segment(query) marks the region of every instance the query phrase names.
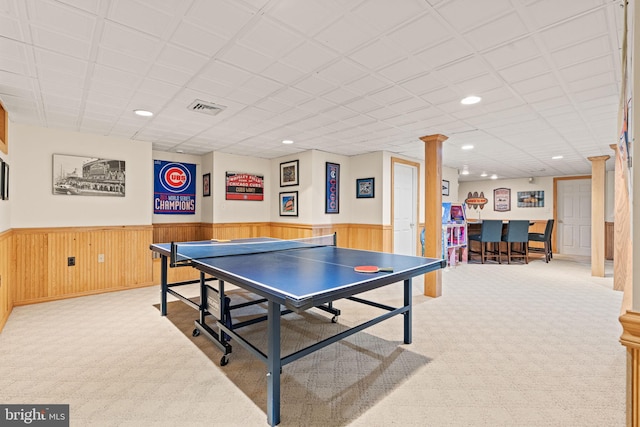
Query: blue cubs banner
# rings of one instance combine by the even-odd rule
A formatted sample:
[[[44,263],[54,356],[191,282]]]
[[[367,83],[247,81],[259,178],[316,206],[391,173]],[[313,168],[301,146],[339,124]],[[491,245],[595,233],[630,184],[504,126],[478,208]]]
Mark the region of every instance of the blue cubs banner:
[[[195,214],[196,200],[196,165],[185,163],[154,160],[154,214]]]

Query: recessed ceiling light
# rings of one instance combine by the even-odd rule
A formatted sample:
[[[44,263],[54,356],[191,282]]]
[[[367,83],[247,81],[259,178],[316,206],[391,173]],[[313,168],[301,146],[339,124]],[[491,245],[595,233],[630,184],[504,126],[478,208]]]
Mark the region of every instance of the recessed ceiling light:
[[[489,175],[485,172],[481,172],[483,173],[479,176],[483,177],[487,177]]]
[[[149,111],[145,110],[137,109],[135,111],[134,109],[134,114],[144,117],[149,117],[153,116],[153,113]]]
[[[469,144],[461,146],[461,149],[464,150],[471,150],[475,147],[473,145]]]
[[[283,140],[282,143],[285,144],[292,144],[295,142],[292,140]]]
[[[552,159],[555,160],[561,159],[564,157],[561,155],[556,155],[558,156],[553,156]]]
[[[491,179],[495,180],[496,179],[499,177],[495,174],[494,173],[491,177]]]
[[[469,166],[465,165],[464,164],[463,169],[460,173],[462,174],[460,175],[469,175],[469,172],[468,167]]]
[[[177,148],[176,153],[184,153],[184,150],[180,149],[178,149]]]
[[[465,105],[470,105],[475,104],[481,101],[481,97],[473,95],[472,95],[462,99],[460,102]]]

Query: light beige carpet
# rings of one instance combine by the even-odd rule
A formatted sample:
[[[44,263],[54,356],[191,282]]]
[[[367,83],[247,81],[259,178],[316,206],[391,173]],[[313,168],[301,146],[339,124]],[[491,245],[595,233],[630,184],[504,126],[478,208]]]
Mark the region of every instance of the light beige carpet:
[[[402,345],[402,318],[391,319],[284,367],[282,381],[282,426],[561,426],[625,426],[625,349],[617,342],[622,330],[618,322],[621,294],[612,290],[612,278],[591,278],[589,264],[582,259],[556,256],[550,264],[535,259],[528,265],[463,265],[443,271],[443,296],[434,300],[423,296],[421,280],[414,282],[413,344]],[[266,426],[265,366],[236,344],[229,365],[219,367],[220,351],[204,337],[190,337],[197,312],[177,302],[171,304],[168,319],[158,315],[159,288],[152,287],[15,308],[0,338],[0,402],[5,403],[70,403],[71,426]],[[283,347],[294,350],[305,340],[369,319],[372,309],[346,300],[335,303],[344,312],[336,326],[325,313],[290,315]],[[400,284],[372,292],[377,299],[395,305],[402,298]],[[260,338],[262,325],[254,325],[254,334]],[[197,287],[185,287],[184,291],[197,294]]]

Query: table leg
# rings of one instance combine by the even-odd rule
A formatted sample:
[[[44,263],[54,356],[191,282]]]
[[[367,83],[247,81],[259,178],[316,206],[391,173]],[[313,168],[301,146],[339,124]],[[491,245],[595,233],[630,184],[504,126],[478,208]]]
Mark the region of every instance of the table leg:
[[[267,386],[267,421],[269,425],[274,426],[280,423],[280,395],[281,359],[280,338],[281,332],[280,328],[281,324],[281,309],[280,304],[270,301],[268,303],[268,323],[267,327],[268,331]]]
[[[167,312],[167,304],[168,282],[168,268],[167,270],[168,265],[167,256],[163,255],[161,257],[161,316],[166,316]]]
[[[412,341],[412,317],[411,308],[412,304],[411,279],[404,280],[404,306],[409,308],[404,314],[404,343],[409,345]]]

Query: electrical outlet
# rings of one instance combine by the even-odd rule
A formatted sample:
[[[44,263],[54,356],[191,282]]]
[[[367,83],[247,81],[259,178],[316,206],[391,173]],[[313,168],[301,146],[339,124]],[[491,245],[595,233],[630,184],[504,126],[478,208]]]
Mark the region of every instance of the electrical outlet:
[[[98,254],[98,262],[100,263],[104,263],[105,260],[104,255],[105,254]]]
[[[75,266],[75,257],[68,257],[68,266]]]

